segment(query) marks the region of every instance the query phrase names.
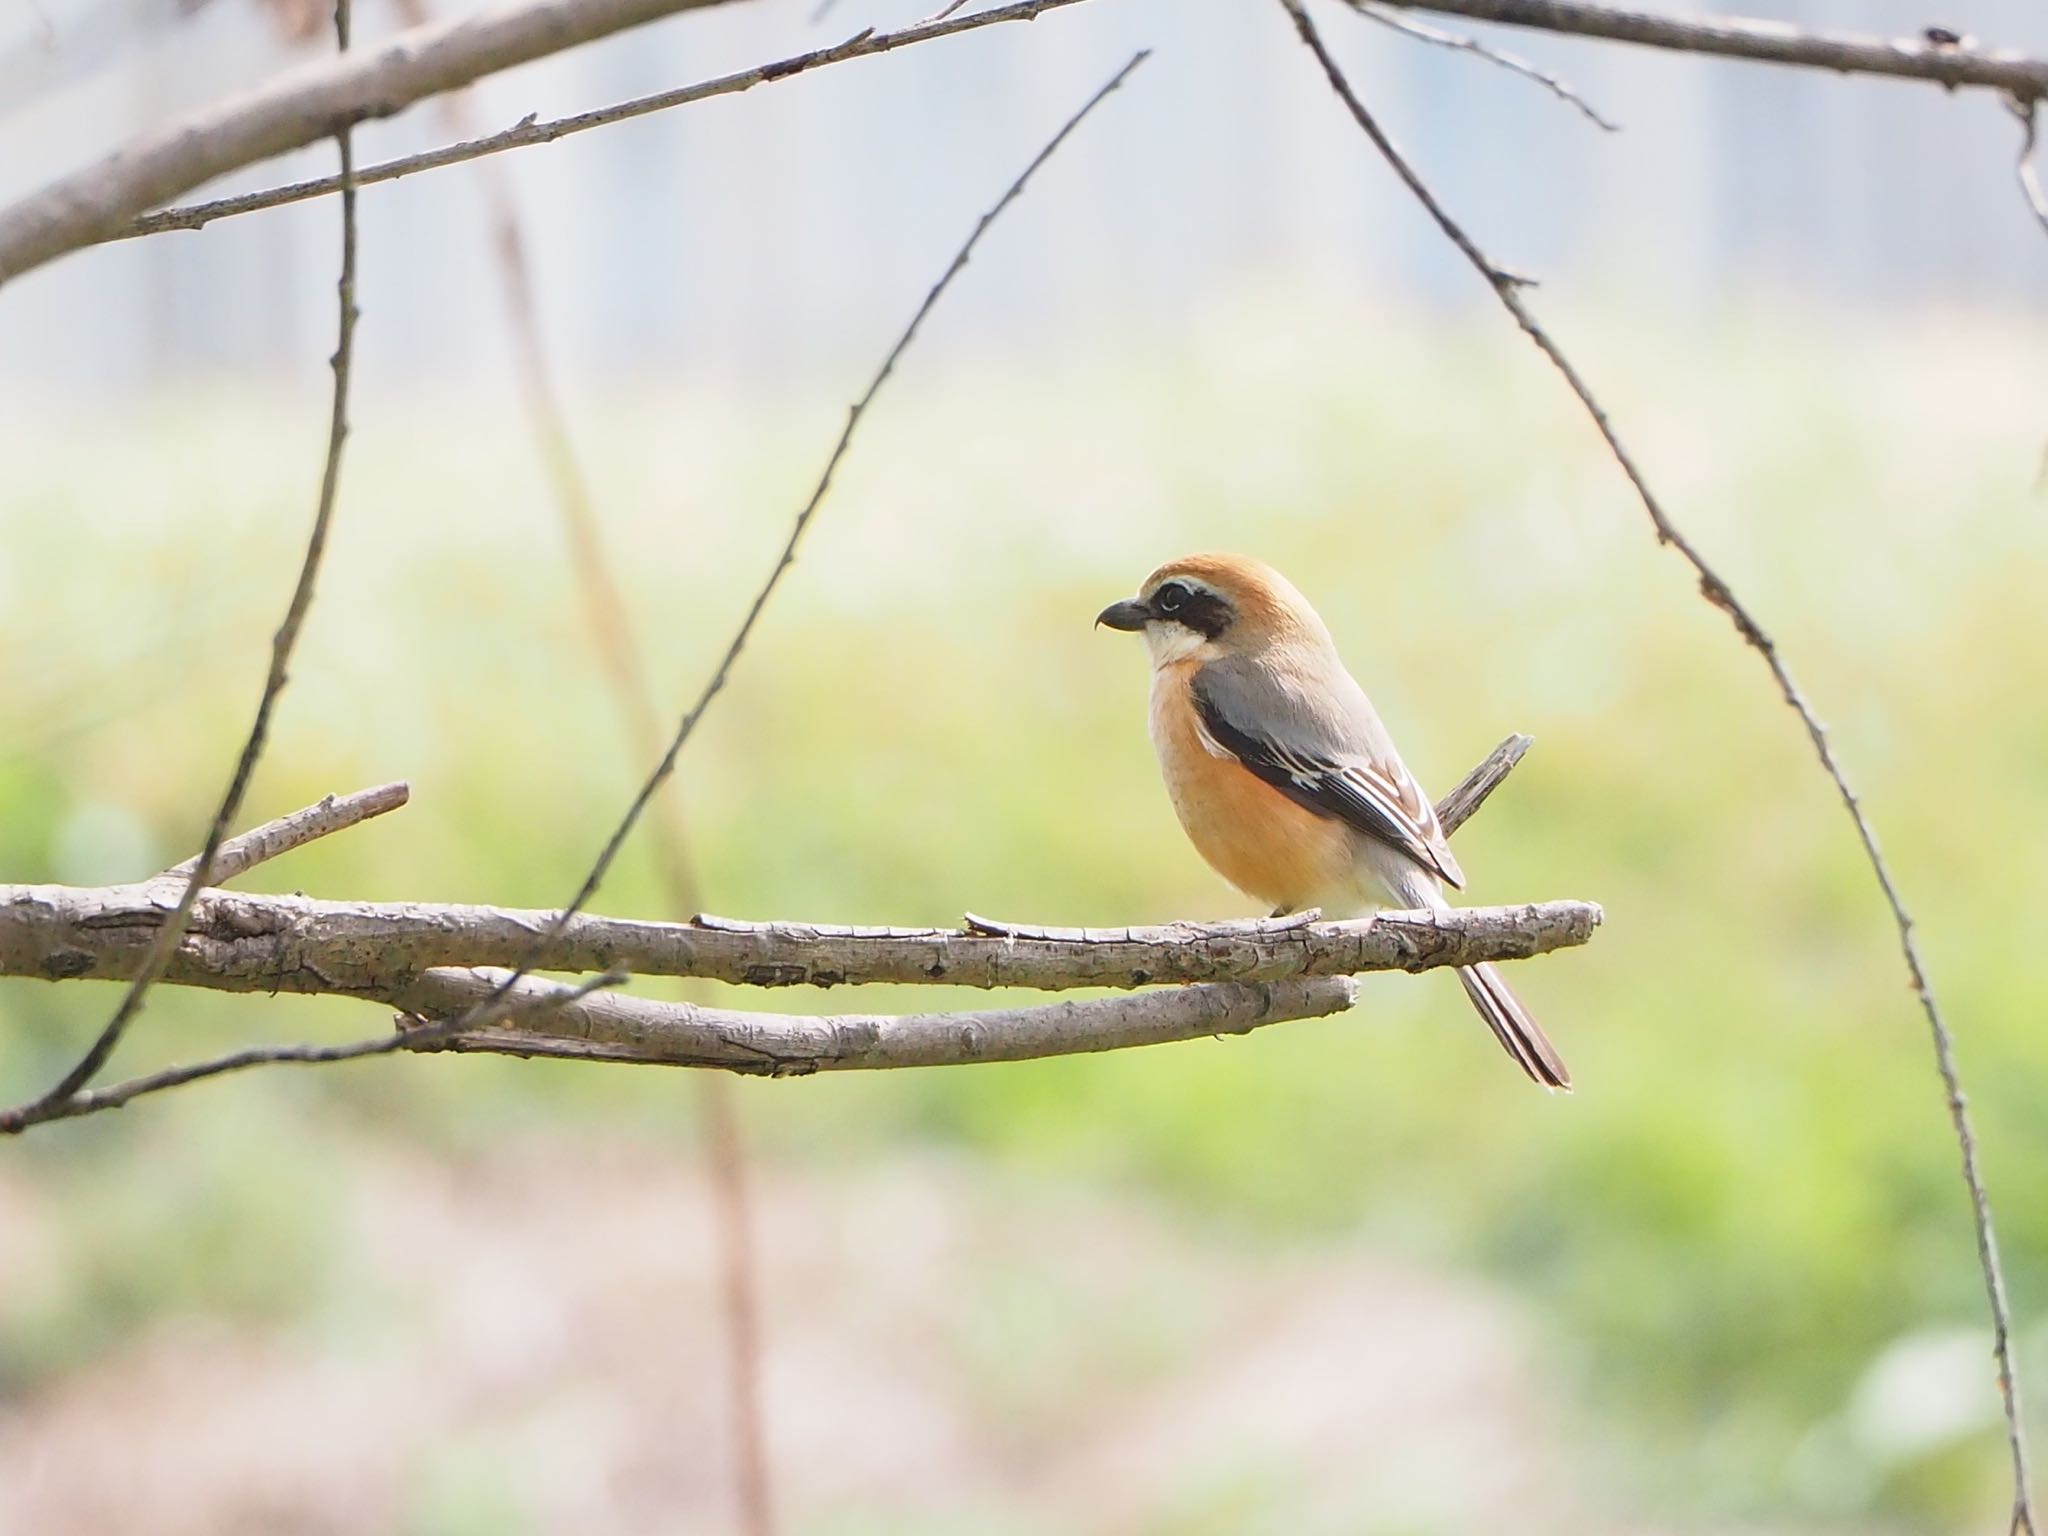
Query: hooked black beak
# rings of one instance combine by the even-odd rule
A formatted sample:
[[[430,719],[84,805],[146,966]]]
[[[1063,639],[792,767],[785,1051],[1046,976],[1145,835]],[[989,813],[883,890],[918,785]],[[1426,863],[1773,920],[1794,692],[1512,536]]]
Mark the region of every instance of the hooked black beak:
[[[1140,631],[1153,616],[1150,610],[1143,602],[1136,600],[1125,600],[1110,605],[1099,613],[1095,622],[1099,627],[1105,625],[1114,629],[1131,632]]]

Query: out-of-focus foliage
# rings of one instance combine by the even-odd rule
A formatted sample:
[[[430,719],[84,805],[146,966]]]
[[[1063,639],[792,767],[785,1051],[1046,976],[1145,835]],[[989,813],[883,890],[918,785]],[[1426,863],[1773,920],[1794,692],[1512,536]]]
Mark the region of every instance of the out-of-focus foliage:
[[[744,1106],[767,1157],[802,1167],[939,1143],[1027,1173],[1176,1205],[1252,1247],[1359,1239],[1512,1286],[1541,1324],[1579,1434],[1649,1507],[1952,1527],[2003,1508],[1981,1294],[1954,1148],[1888,921],[1840,808],[1756,658],[1689,588],[1560,388],[1502,334],[1291,304],[1251,304],[1190,337],[1116,336],[1058,366],[912,366],[868,426],[800,562],[679,775],[711,906],[734,915],[931,923],[973,910],[1058,922],[1140,921],[1247,911],[1185,848],[1158,787],[1142,727],[1143,656],[1088,618],[1170,554],[1226,546],[1269,558],[1312,594],[1425,782],[1445,785],[1514,728],[1539,745],[1459,843],[1476,899],[1597,898],[1609,917],[1594,945],[1517,969],[1582,1085],[1569,1101],[1531,1092],[1440,978],[1373,978],[1355,1014],[1228,1041],[1034,1065],[746,1086]],[[1819,705],[1887,843],[1957,1030],[2023,1318],[2041,1319],[2048,1276],[2048,1040],[2031,880],[2048,829],[2047,520],[2031,486],[2047,426],[2035,335],[1932,323],[1880,337],[1775,317],[1681,335],[1572,327],[1669,505],[1770,625]],[[329,569],[250,809],[253,818],[387,777],[413,781],[411,808],[266,868],[249,883],[329,895],[554,904],[572,889],[637,774],[582,629],[543,482],[502,401],[363,400]],[[309,404],[195,390],[116,424],[14,413],[0,431],[0,717],[0,876],[90,883],[139,876],[187,854],[244,726],[311,502],[320,420]],[[528,1132],[627,1127],[692,1158],[690,1084],[680,1075],[475,1061],[411,1061],[238,1079],[26,1140],[7,1153],[63,1211],[63,1242],[0,1292],[0,1394],[28,1392],[159,1317],[194,1314],[362,1327],[329,1214],[335,1168],[390,1140],[477,1153]],[[580,429],[655,679],[677,705],[692,695],[781,538],[851,391],[675,386],[613,393]],[[372,1008],[160,990],[136,1034],[126,1067],[245,1039],[377,1030]],[[112,1002],[103,988],[0,986],[0,1083],[15,1097],[42,1081]],[[978,1350],[995,1400],[1033,1403],[1032,1354],[1064,1337],[1031,1290]],[[597,897],[603,911],[656,914],[660,888],[640,847]],[[422,1529],[463,1525],[465,1474],[456,1463],[420,1494]],[[905,1006],[928,993],[776,995],[776,1007]]]

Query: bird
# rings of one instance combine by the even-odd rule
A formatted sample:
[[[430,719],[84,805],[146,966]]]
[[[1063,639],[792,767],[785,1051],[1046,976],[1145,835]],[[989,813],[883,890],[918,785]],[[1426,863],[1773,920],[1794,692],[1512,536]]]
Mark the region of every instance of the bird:
[[[1344,665],[1325,623],[1305,596],[1276,569],[1243,555],[1208,553],[1171,560],[1148,575],[1135,597],[1110,604],[1097,615],[1096,625],[1143,635],[1153,664],[1148,728],[1179,823],[1201,856],[1232,885],[1283,915],[1316,907],[1330,917],[1358,916],[1378,908],[1448,910],[1444,886],[1462,889],[1466,878],[1446,841],[1431,802],[1410,773],[1365,692]],[[1571,1091],[1570,1072],[1536,1020],[1491,963],[1456,972],[1473,1006],[1528,1077],[1551,1090]]]

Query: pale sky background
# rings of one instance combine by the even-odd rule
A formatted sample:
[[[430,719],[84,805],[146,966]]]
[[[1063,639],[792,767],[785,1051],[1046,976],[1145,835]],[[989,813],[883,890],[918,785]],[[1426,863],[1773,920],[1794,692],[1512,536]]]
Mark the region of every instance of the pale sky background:
[[[1158,53],[1006,222],[928,346],[1071,348],[1105,327],[1188,327],[1219,294],[1305,280],[1397,303],[1470,304],[1485,298],[1345,118],[1275,6],[1253,0],[1100,0],[1028,25],[994,28],[500,157],[530,226],[550,336],[577,381],[676,371],[776,377],[875,353],[874,311],[907,312],[977,216],[1064,117],[1139,44]],[[1421,46],[1326,5],[1322,23],[1391,127],[1499,261],[1542,276],[1548,299],[1686,322],[1754,301],[1876,317],[1898,306],[1980,306],[2037,317],[2048,304],[2048,239],[2028,216],[2012,179],[2017,126],[1994,97],[1498,31],[1496,40],[1558,70],[1625,127],[1607,136],[1534,86],[1473,59]],[[194,378],[292,371],[330,346],[335,207],[332,200],[73,256],[0,292],[0,389],[102,402]],[[189,105],[223,95],[279,67],[285,53],[250,0],[215,0],[182,17],[191,0],[10,0],[0,8],[0,196],[19,192]],[[364,193],[362,296],[386,380],[449,382],[502,372],[504,343],[480,215],[478,167],[433,172]],[[817,25],[811,0],[761,0],[674,19],[487,82],[476,112],[484,127],[591,108],[916,18],[930,0],[843,0]],[[1774,0],[1773,14],[1807,24],[1909,33],[1935,18],[1993,43],[2048,51],[2048,10],[2031,0],[1976,0],[1933,17],[1921,0]],[[365,163],[453,137],[431,104],[359,133]],[[235,177],[240,189],[331,169],[325,145]],[[359,0],[358,40],[369,42],[397,25],[384,0]]]

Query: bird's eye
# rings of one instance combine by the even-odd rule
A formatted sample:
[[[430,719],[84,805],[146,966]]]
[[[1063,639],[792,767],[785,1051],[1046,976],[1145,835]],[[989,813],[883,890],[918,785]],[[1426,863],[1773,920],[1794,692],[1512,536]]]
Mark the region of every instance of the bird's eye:
[[[1161,587],[1154,596],[1153,605],[1161,612],[1170,614],[1179,610],[1189,594],[1186,588],[1177,583],[1170,583]]]

